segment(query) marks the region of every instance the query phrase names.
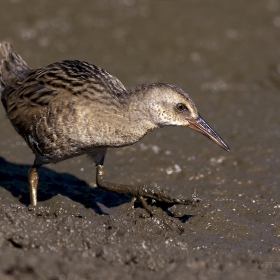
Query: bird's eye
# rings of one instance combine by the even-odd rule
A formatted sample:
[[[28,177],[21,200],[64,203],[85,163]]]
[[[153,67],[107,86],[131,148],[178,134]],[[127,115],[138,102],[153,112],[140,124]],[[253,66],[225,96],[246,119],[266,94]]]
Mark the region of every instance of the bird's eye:
[[[181,103],[179,103],[176,105],[176,109],[181,112],[187,109],[185,105]]]

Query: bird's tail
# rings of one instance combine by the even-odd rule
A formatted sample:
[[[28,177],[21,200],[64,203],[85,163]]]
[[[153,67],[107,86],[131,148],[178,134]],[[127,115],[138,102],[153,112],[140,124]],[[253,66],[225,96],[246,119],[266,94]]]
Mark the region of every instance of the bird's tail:
[[[6,42],[2,42],[1,44],[0,42],[0,97],[3,90],[11,84],[14,79],[23,79],[27,74],[30,70],[30,69],[26,63],[13,49],[10,43]]]

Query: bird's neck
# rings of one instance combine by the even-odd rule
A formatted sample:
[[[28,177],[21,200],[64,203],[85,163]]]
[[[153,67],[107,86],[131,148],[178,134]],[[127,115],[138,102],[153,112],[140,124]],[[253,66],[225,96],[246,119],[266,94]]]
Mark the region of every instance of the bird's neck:
[[[124,117],[127,121],[123,124],[125,129],[132,136],[131,140],[135,142],[139,141],[143,137],[150,131],[158,127],[155,123],[152,117],[147,103],[149,102],[146,97],[146,96],[143,92],[139,91],[140,92],[131,92],[126,98],[126,109],[124,113]]]
[[[147,100],[144,93],[140,92],[126,92],[121,95],[112,97],[109,104],[106,99],[104,99],[93,102],[86,106],[80,106],[82,111],[74,118],[81,117],[81,124],[84,120],[88,129],[88,135],[85,135],[84,130],[82,135],[75,133],[75,137],[79,138],[88,139],[88,145],[114,147],[120,147],[134,144],[146,135],[150,131],[158,127],[153,121],[151,117],[149,108],[147,108]],[[94,111],[94,118],[84,116],[91,116]]]

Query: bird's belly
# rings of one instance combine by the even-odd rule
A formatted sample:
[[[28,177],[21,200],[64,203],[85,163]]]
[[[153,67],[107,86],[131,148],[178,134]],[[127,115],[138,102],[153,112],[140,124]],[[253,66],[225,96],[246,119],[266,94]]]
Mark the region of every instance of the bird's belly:
[[[36,156],[40,158],[42,162],[47,163],[51,163],[49,162],[55,163],[73,157],[81,155],[87,153],[91,148],[86,146],[71,140],[71,139],[66,140],[66,139],[58,137],[54,134],[50,136],[51,135],[44,135],[44,137],[35,137],[30,134],[24,137],[28,145]]]
[[[41,118],[34,129],[23,136],[29,146],[37,157],[41,159],[42,162],[47,163],[51,162],[53,163],[77,156],[90,153],[97,148],[121,147],[130,145],[134,143],[138,140],[138,137],[132,133],[126,131],[122,124],[109,125],[109,123],[95,122],[95,126],[83,124],[78,125],[74,121],[67,124],[63,124],[58,120],[50,125],[45,118]]]

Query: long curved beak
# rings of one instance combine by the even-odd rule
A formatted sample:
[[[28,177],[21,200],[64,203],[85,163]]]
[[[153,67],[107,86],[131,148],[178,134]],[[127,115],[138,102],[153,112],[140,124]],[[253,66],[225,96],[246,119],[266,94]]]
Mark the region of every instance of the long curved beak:
[[[190,124],[188,127],[195,130],[199,132],[205,136],[210,139],[222,148],[226,150],[226,151],[230,151],[230,149],[229,147],[223,140],[207,123],[199,114],[197,119],[189,120],[188,120]]]

